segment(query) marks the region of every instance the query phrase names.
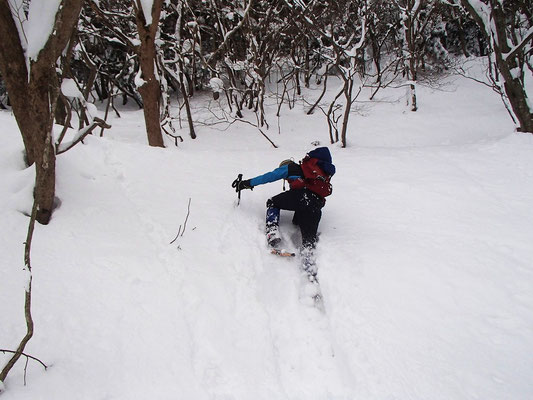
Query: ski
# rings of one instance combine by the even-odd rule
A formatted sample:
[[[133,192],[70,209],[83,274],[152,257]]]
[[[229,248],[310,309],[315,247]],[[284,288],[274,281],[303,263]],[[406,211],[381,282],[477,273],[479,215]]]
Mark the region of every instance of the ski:
[[[302,248],[298,255],[298,265],[300,272],[300,300],[303,304],[314,307],[324,314],[325,310],[321,289],[317,277],[317,266],[313,248]],[[267,233],[267,242],[270,244],[268,249],[271,254],[281,257],[292,258],[297,258],[297,253],[289,250],[281,248],[282,239],[277,232],[272,230]],[[291,244],[296,245],[293,239]]]
[[[296,253],[281,249],[273,248],[270,249],[271,254],[273,254],[282,257],[295,257],[296,255]]]
[[[317,269],[316,260],[312,249],[304,249],[301,253],[301,269],[302,273],[301,284],[301,294],[302,300],[309,299],[313,306],[325,314],[325,309],[321,290],[317,275]]]

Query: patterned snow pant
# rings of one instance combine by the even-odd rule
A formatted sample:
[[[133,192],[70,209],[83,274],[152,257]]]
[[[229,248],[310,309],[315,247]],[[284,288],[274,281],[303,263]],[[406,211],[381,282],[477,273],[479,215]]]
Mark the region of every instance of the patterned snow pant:
[[[321,209],[325,205],[325,200],[316,194],[306,189],[298,189],[283,192],[271,198],[267,202],[267,207],[266,220],[267,230],[273,226],[277,226],[279,222],[280,210],[285,210],[294,211],[293,223],[300,227],[302,238],[302,246],[306,248],[314,248],[316,244],[318,228],[322,213]]]

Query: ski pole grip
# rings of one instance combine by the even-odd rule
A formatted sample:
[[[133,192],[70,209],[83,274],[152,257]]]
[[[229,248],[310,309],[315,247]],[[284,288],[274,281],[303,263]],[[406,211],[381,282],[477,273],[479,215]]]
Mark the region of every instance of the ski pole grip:
[[[236,189],[236,191],[239,191],[239,184],[242,180],[242,174],[238,174],[237,180],[236,178],[232,183],[232,187]]]
[[[241,191],[239,187],[241,185],[239,185],[242,180],[243,175],[242,174],[238,174],[237,182],[238,198],[238,199],[240,203]]]
[[[238,195],[238,199],[237,206],[240,204],[241,192],[240,188],[239,187],[242,180],[243,175],[242,174],[238,174],[238,176],[236,180],[232,183],[232,187],[236,189]]]

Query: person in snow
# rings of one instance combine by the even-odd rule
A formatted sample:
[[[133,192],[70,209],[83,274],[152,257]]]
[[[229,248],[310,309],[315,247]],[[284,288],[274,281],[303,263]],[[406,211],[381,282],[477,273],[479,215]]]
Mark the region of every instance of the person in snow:
[[[315,248],[317,240],[317,232],[322,213],[322,209],[326,202],[325,198],[332,193],[330,179],[336,172],[329,149],[325,147],[320,147],[310,151],[299,164],[291,160],[285,160],[281,162],[279,167],[268,173],[246,180],[235,180],[232,185],[238,192],[245,189],[252,189],[256,186],[284,179],[288,181],[290,189],[268,199],[266,215],[266,232],[268,244],[272,247],[276,247],[280,242],[279,226],[280,210],[294,211],[293,223],[300,227],[302,239],[302,250],[311,250]]]

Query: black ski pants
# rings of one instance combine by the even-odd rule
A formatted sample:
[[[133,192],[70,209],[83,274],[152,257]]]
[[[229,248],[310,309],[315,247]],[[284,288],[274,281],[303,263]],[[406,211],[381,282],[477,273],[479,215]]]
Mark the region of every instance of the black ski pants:
[[[284,210],[294,211],[293,223],[297,224],[300,228],[302,237],[302,245],[305,247],[314,247],[317,240],[317,232],[322,213],[321,209],[325,205],[325,200],[318,195],[306,189],[297,189],[283,192],[271,198],[267,202],[267,207],[272,207]]]

